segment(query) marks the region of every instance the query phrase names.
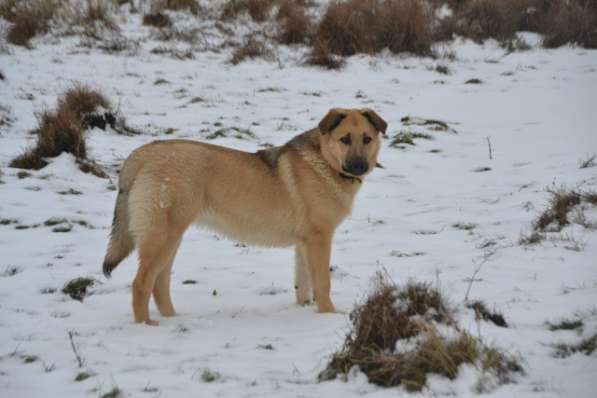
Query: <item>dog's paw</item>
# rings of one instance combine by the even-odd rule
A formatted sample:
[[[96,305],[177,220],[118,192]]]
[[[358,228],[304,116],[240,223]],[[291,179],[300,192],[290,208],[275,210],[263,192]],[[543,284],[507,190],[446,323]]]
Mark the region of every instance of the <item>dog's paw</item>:
[[[331,301],[326,302],[318,303],[318,312],[321,313],[332,313],[336,312],[335,308]]]
[[[142,323],[150,326],[159,326],[159,321],[149,319],[145,321]]]

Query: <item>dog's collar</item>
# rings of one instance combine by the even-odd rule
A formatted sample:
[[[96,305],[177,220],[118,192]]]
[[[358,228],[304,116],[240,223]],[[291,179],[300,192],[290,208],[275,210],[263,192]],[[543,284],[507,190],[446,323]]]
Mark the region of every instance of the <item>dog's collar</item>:
[[[339,172],[339,176],[344,179],[349,181],[352,183],[354,183],[356,181],[360,183],[362,183],[362,179],[358,177],[349,175],[342,172]]]

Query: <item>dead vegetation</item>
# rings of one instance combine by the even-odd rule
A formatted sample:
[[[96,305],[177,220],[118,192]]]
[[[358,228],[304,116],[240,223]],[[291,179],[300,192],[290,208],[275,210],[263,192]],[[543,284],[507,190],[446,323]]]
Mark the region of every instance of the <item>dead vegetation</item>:
[[[342,2],[331,2],[316,29],[314,41],[318,43],[322,43],[335,55],[348,56],[360,53],[372,54],[387,48],[393,53],[408,52],[419,55],[429,55],[431,51],[431,14],[423,2],[418,0],[351,0]]]
[[[198,0],[154,0],[151,6],[151,13],[160,13],[166,10],[177,11],[187,11],[195,15],[199,14],[201,10]]]
[[[408,131],[400,132],[393,137],[390,143],[390,147],[401,148],[405,148],[404,144],[405,145],[415,146],[415,140],[418,139],[432,140],[434,138],[430,134]]]
[[[11,161],[9,166],[17,168],[39,170],[47,165],[45,158],[57,157],[62,153],[70,153],[75,157],[81,168],[96,175],[101,175],[105,177],[105,173],[99,169],[94,163],[87,159],[87,152],[84,134],[85,130],[93,120],[87,117],[97,110],[110,108],[110,103],[102,93],[87,86],[78,84],[66,91],[58,101],[57,109],[53,111],[47,110],[41,113],[38,117],[39,126],[35,131],[37,142],[35,146]]]
[[[249,59],[260,58],[271,59],[273,56],[271,49],[269,49],[264,41],[258,38],[254,37],[248,37],[241,46],[236,48],[233,52],[230,62],[231,64],[236,65]]]
[[[401,385],[409,391],[420,391],[425,387],[428,375],[435,374],[454,379],[458,374],[459,365],[466,363],[472,364],[485,376],[492,375],[501,384],[511,382],[512,374],[524,372],[518,361],[494,347],[489,347],[466,332],[459,329],[452,315],[453,311],[438,291],[427,284],[412,282],[399,288],[381,274],[377,274],[373,289],[363,304],[356,307],[350,315],[351,329],[341,350],[334,355],[324,371],[319,374],[320,381],[332,379],[340,375],[347,376],[354,367],[366,374],[370,382],[385,387]],[[438,323],[454,330],[453,337],[449,338],[442,335],[437,328]],[[487,387],[481,382],[476,386],[478,391],[485,391]]]
[[[220,17],[225,20],[236,18],[241,14],[247,13],[255,22],[264,22],[269,16],[272,9],[277,2],[276,0],[228,0],[224,6]]]
[[[559,189],[547,191],[551,194],[549,205],[537,219],[533,225],[534,230],[538,232],[559,232],[566,226],[570,225],[574,221],[568,218],[577,205],[586,204],[593,206],[597,206],[597,192],[583,192],[572,190],[566,190],[564,187]],[[583,224],[581,215],[577,212],[575,221],[580,221],[579,224]]]
[[[556,349],[555,356],[559,358],[565,358],[577,353],[580,353],[588,356],[592,354],[597,348],[597,332],[591,336],[586,338],[575,344],[571,344],[561,343],[555,345],[554,348]]]
[[[84,298],[88,295],[88,288],[92,287],[96,282],[93,278],[80,277],[72,280],[67,283],[62,290],[63,293],[69,296],[73,299],[82,302]]]
[[[490,310],[484,302],[479,300],[476,300],[471,302],[467,303],[466,307],[474,310],[476,319],[481,320],[488,321],[493,323],[499,327],[509,327],[505,319],[503,314],[497,311]]]
[[[16,45],[28,47],[31,39],[37,35],[45,33],[49,30],[50,23],[56,12],[59,6],[59,2],[55,0],[29,0],[23,1],[9,0],[5,0],[0,3],[0,16],[11,23],[6,36],[8,42]]]

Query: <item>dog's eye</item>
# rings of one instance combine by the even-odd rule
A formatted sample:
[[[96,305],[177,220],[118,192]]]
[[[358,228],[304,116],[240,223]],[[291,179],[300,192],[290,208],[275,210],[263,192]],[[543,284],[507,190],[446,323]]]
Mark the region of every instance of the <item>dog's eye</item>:
[[[372,138],[368,136],[364,136],[363,139],[363,143],[365,144],[369,144],[372,140]]]
[[[350,136],[345,136],[340,139],[340,140],[343,144],[348,145],[352,144],[351,143],[351,139]]]

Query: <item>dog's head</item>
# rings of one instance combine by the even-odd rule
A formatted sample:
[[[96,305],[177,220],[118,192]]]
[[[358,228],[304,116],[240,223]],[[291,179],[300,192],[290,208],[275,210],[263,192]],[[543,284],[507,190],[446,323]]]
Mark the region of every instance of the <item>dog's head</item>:
[[[339,172],[358,177],[368,174],[376,165],[378,152],[380,148],[380,133],[385,134],[388,125],[377,113],[370,109],[346,109],[334,108],[319,122],[320,139],[322,154],[331,167]]]

